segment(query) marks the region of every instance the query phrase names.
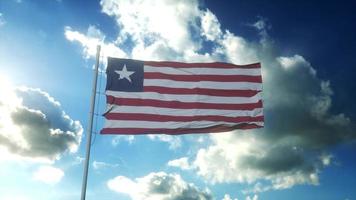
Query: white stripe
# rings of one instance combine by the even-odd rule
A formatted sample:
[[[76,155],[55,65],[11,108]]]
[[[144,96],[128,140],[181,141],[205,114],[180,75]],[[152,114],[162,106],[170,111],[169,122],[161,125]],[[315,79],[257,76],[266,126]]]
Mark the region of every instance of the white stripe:
[[[213,115],[218,116],[235,117],[250,116],[254,117],[263,115],[263,109],[261,108],[257,108],[253,110],[226,110],[204,109],[181,109],[165,108],[146,106],[121,106],[108,104],[107,106],[107,110],[110,110],[110,113],[129,113],[152,114],[162,115],[177,116],[211,116]]]
[[[104,127],[105,128],[156,128],[161,129],[159,128],[166,129],[166,128],[173,129],[181,129],[179,128],[186,129],[205,128],[207,127],[219,125],[224,125],[231,126],[238,125],[238,123],[221,122],[205,121],[180,122],[163,122],[143,121],[139,121],[117,120],[106,120]],[[261,126],[263,126],[264,122],[249,122],[249,124],[255,124]]]
[[[237,90],[262,90],[262,85],[261,83],[241,82],[225,82],[203,81],[196,82],[178,81],[168,80],[158,79],[144,79],[144,86],[157,86],[175,88],[187,88],[191,89],[194,88],[215,89]]]
[[[250,97],[222,97],[202,95],[186,95],[166,94],[162,94],[154,92],[127,92],[113,91],[107,90],[105,95],[115,96],[113,97],[122,98],[140,99],[155,100],[172,101],[189,102],[208,103],[231,104],[256,103],[261,100],[262,93],[260,92],[255,95],[256,96]]]
[[[228,69],[218,68],[183,68],[163,67],[157,67],[145,65],[144,68],[144,72],[158,72],[167,74],[180,75],[192,75],[196,74],[205,75],[243,75],[260,76],[261,74],[261,69],[259,68],[248,68],[244,69],[238,68]]]

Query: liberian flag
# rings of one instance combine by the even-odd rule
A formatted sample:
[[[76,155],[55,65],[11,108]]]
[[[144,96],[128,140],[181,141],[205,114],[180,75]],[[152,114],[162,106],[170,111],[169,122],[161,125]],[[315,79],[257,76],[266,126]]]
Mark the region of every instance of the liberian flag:
[[[108,57],[106,94],[107,100],[107,110],[104,115],[106,119],[104,127],[101,131],[102,134],[170,134],[203,133],[222,132],[237,129],[247,129],[263,127],[264,121],[262,102],[261,96],[262,88],[261,68],[260,63],[245,65],[238,65],[218,62],[208,63],[159,62],[112,58]]]

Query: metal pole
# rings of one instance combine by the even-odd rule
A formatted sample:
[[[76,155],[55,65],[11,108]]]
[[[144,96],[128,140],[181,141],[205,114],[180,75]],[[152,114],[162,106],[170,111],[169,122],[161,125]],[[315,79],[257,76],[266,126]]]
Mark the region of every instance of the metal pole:
[[[90,156],[91,139],[93,123],[94,111],[95,106],[97,79],[98,75],[99,61],[101,45],[98,45],[97,48],[96,60],[94,76],[93,85],[92,87],[91,104],[89,116],[89,124],[87,133],[86,150],[86,155],[84,165],[83,179],[82,186],[81,196],[81,200],[85,200],[86,196],[87,179],[88,175],[89,160]]]

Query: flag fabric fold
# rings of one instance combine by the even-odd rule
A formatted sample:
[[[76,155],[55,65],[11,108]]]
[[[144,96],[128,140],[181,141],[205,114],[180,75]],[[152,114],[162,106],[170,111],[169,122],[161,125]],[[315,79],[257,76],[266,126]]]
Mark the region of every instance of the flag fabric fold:
[[[195,63],[144,61],[108,57],[107,82],[106,88],[107,110],[104,115],[105,119],[104,129],[100,130],[102,134],[175,134],[198,133],[208,133],[230,131],[236,129],[247,129],[263,127],[264,121],[262,99],[262,86],[261,67],[260,63],[241,65],[217,62],[211,63]]]

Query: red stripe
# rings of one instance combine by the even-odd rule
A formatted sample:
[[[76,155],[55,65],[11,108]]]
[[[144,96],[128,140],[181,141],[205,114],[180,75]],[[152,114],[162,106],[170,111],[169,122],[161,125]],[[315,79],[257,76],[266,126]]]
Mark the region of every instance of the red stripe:
[[[250,124],[242,123],[244,124],[239,124],[234,126],[230,126],[220,125],[211,127],[195,129],[161,129],[139,128],[105,128],[101,130],[101,134],[123,134],[121,135],[130,134],[165,134],[176,135],[183,134],[204,133],[212,133],[225,132],[234,130],[239,129],[250,129],[261,128],[264,126],[260,126],[255,124]]]
[[[168,87],[150,86],[144,86],[144,92],[156,92],[162,94],[175,94],[186,95],[190,94],[214,96],[231,97],[250,97],[254,96],[260,92],[262,91],[250,90],[229,90],[215,89],[195,88],[191,89],[187,88],[172,88]]]
[[[189,81],[193,82],[206,81],[229,82],[245,82],[262,83],[262,79],[261,76],[238,75],[177,75],[167,74],[155,72],[145,72],[144,75],[144,79],[164,79],[178,81]]]
[[[256,108],[262,108],[262,101],[256,102],[258,103],[238,104],[226,104],[208,103],[190,102],[168,101],[159,100],[143,99],[118,98],[113,97],[108,95],[107,98],[107,103],[110,104],[122,105],[131,106],[147,106],[167,108],[186,109],[212,109],[235,110],[252,110]]]
[[[162,61],[164,62],[150,61],[144,61],[144,65],[159,67],[167,67],[186,68],[222,68],[226,69],[237,68],[261,68],[261,67],[260,63],[256,63],[244,65],[237,65],[229,63],[218,62],[208,63],[190,63],[174,62]]]
[[[264,120],[263,116],[259,116],[255,117],[249,116],[231,117],[214,115],[198,116],[182,116],[160,115],[150,114],[136,113],[109,113],[105,115],[105,118],[111,120],[128,120],[147,121],[164,122],[168,122],[172,121],[177,122],[182,122],[203,121],[226,122],[236,123],[249,122],[256,122],[256,121],[260,122]]]

